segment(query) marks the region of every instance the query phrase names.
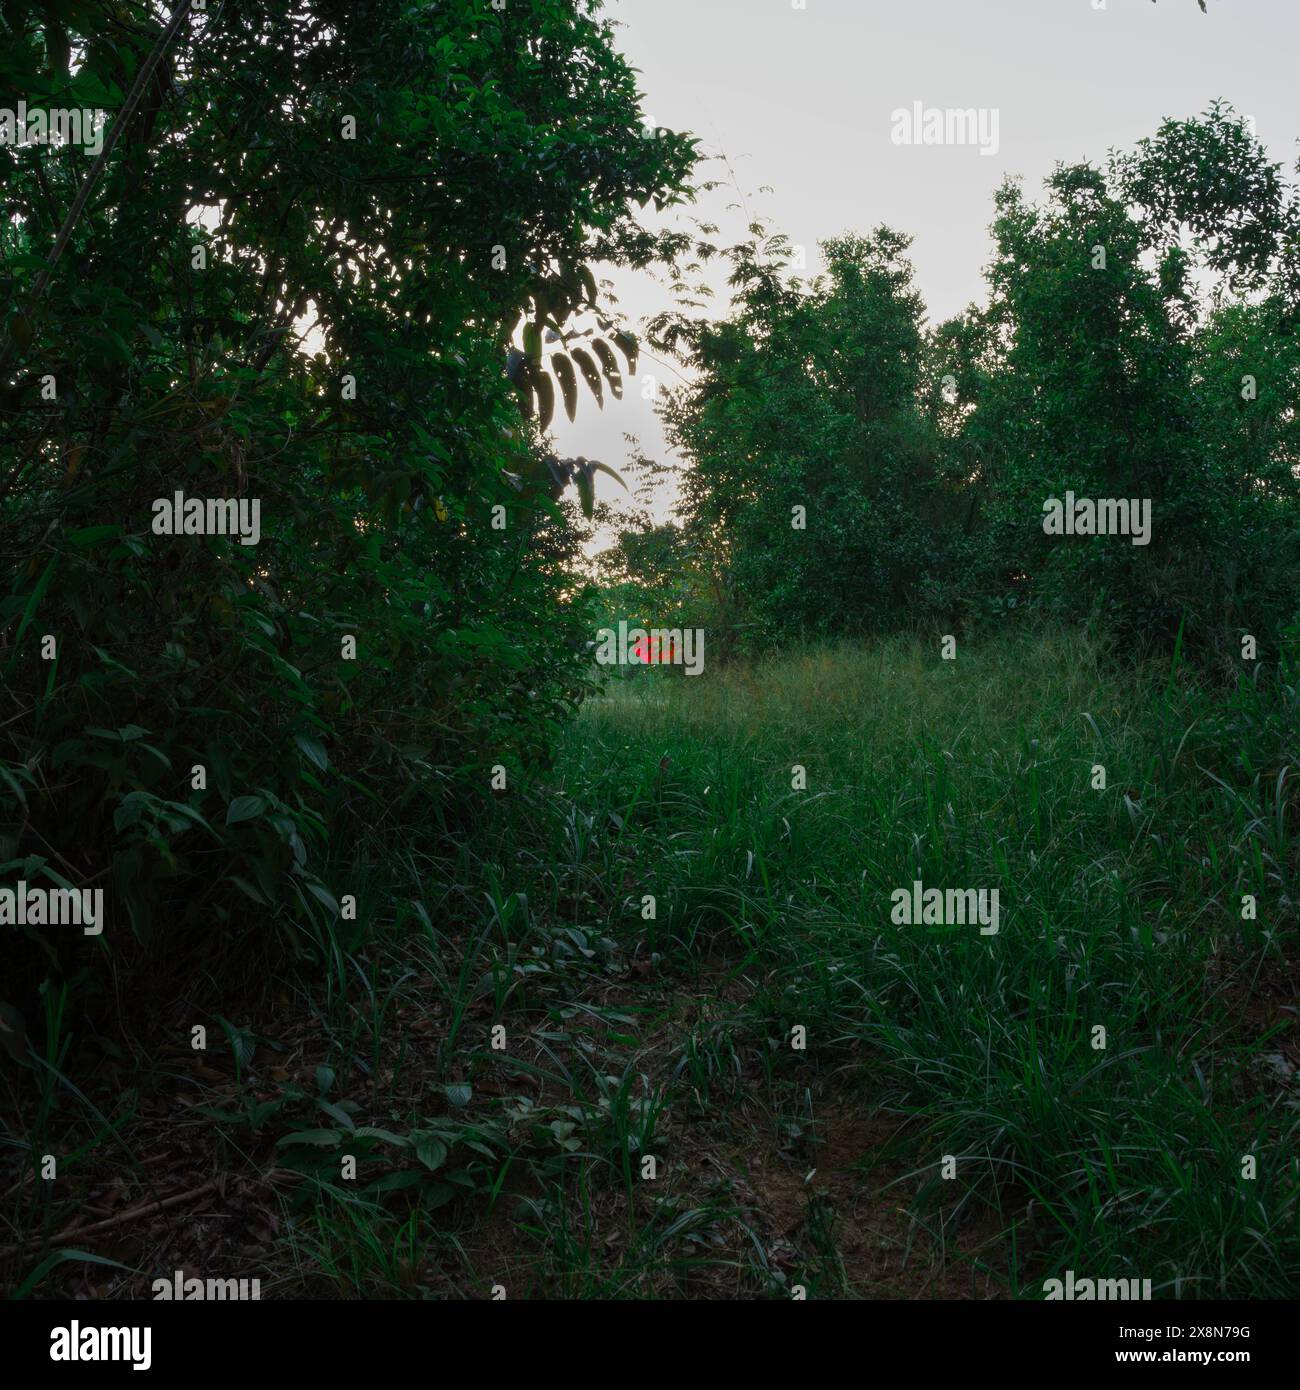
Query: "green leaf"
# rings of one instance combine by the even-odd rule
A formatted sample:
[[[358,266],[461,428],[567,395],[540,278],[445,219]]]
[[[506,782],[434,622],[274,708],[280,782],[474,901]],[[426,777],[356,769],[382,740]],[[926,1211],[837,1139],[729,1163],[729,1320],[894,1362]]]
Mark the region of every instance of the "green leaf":
[[[602,462],[593,460],[589,462],[590,470],[602,472],[610,476],[618,482],[625,490],[629,490],[627,485],[621,474],[611,467]]]
[[[0,763],[0,776],[13,793],[20,806],[25,810],[27,806],[26,796],[24,790],[8,767]],[[19,768],[20,772],[25,770]]]
[[[576,377],[571,360],[565,353],[555,353],[551,359],[551,366],[560,385],[566,413],[570,421],[574,420],[576,411],[577,399]]]
[[[258,905],[267,906],[270,902],[261,891],[243,877],[232,875],[223,880],[234,885],[243,893]]]
[[[446,1160],[448,1153],[447,1145],[440,1139],[435,1136],[425,1136],[417,1141],[415,1151],[418,1158],[431,1171],[437,1170]]]
[[[540,371],[534,374],[533,381],[538,401],[539,428],[545,432],[553,418],[555,401],[554,389],[550,376]]]
[[[265,809],[265,800],[259,796],[241,796],[234,799],[229,805],[225,822],[227,826],[254,819],[261,815]]]
[[[639,352],[639,346],[637,338],[633,335],[624,331],[618,331],[612,334],[612,339],[627,360],[629,375],[635,375]]]
[[[75,1261],[115,1268],[131,1273],[136,1272],[129,1266],[107,1258],[83,1251],[70,1249],[62,1249],[49,1254],[9,1296],[15,1300],[24,1299],[45,1277],[54,1268],[60,1264],[70,1261]]]
[[[622,383],[616,359],[611,349],[602,339],[593,339],[591,347],[599,360],[612,393],[616,399],[622,399]]]
[[[355,1132],[356,1137],[363,1138],[373,1138],[405,1148],[410,1148],[412,1142],[408,1136],[399,1135],[381,1128],[370,1126],[361,1126]]]
[[[530,364],[535,367],[540,367],[542,359],[542,340],[540,327],[534,323],[530,323],[525,326],[523,333],[523,342],[524,352]]]
[[[342,1126],[344,1130],[352,1131],[356,1128],[355,1123],[349,1114],[339,1106],[322,1098],[318,1098],[317,1105],[323,1112]]]
[[[531,419],[534,413],[533,394],[533,384],[534,370],[526,358],[519,374],[519,382],[517,391],[520,407],[525,417]]]
[[[584,515],[589,519],[593,516],[595,500],[593,475],[590,470],[585,467],[580,466],[575,478],[581,507]]]
[[[335,1129],[309,1129],[285,1135],[276,1141],[276,1147],[295,1144],[326,1148],[336,1148],[342,1140],[342,1133]]]
[[[337,917],[341,914],[341,907],[334,895],[322,884],[313,880],[305,883],[306,890]]]
[[[571,351],[571,355],[581,371],[589,387],[596,398],[599,406],[603,409],[603,395],[600,374],[592,357],[583,349],[574,347]]]
[[[294,739],[298,747],[318,769],[325,772],[328,768],[328,757],[325,749],[318,739],[304,734],[297,734]]]
[[[587,266],[581,266],[578,271],[589,304],[594,307],[597,302],[597,285],[592,271]]]

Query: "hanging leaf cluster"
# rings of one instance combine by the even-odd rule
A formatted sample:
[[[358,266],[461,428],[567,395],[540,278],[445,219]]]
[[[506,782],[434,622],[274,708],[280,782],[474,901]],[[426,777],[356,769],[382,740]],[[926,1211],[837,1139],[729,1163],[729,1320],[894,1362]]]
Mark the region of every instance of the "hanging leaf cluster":
[[[576,485],[583,513],[589,520],[594,510],[594,481],[596,472],[604,472],[613,478],[627,491],[627,483],[617,471],[602,462],[587,459],[581,456],[574,459],[557,460],[549,456],[546,461],[548,469],[562,491],[570,482]]]
[[[506,353],[506,375],[516,389],[524,415],[538,420],[539,428],[546,431],[555,415],[556,386],[570,422],[576,417],[578,394],[577,380],[580,375],[602,409],[605,384],[615,399],[623,399],[623,380],[620,364],[609,342],[618,347],[630,375],[636,371],[639,346],[635,335],[617,328],[598,311],[596,278],[587,266],[565,266],[560,272],[538,278],[531,292],[530,313],[521,312],[510,329],[511,342],[522,326],[522,348],[512,345]],[[593,327],[573,331],[564,327],[576,313],[593,312],[602,338]],[[546,347],[557,342],[562,345],[548,354]]]

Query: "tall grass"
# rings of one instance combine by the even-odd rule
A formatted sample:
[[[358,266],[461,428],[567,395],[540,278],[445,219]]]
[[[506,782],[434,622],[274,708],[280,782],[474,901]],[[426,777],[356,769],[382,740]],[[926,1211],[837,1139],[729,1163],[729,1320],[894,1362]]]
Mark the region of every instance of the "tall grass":
[[[1225,731],[1221,705],[1164,667],[1110,674],[1090,642],[1058,636],[999,640],[940,661],[937,646],[904,642],[807,652],[694,680],[657,677],[612,686],[608,698],[589,702],[563,762],[563,789],[599,823],[622,823],[619,856],[635,843],[636,881],[610,917],[632,919],[644,893],[656,896],[655,944],[662,952],[719,952],[763,980],[746,1019],[753,1037],[788,1039],[796,1024],[807,1030],[807,1052],[781,1047],[777,1070],[825,1078],[847,1066],[865,1106],[908,1118],[915,1192],[932,1201],[941,1228],[993,1212],[1007,1221],[1002,1274],[1011,1290],[1069,1268],[1098,1277],[1146,1277],[1166,1296],[1278,1296],[1295,1290],[1299,1256],[1294,1148],[1300,1092],[1277,1062],[1287,949],[1294,946],[1296,846],[1295,749],[1246,720]],[[889,893],[918,879],[928,887],[999,889],[1001,930],[892,924]],[[1257,919],[1242,919],[1245,894],[1257,899]],[[944,1156],[955,1157],[955,1179],[941,1178]],[[1037,1252],[1028,1271],[1012,1251]],[[608,851],[602,877],[619,872]]]
[[[243,1012],[202,1068],[140,1046],[132,1059],[141,1113],[123,1111],[110,1076],[73,1108],[52,1083],[28,1091],[11,1150],[78,1152],[58,1193],[26,1176],[15,1183],[0,1281],[48,1293],[85,1269],[38,1239],[73,1220],[77,1200],[122,1169],[120,1149],[202,1139],[223,1171],[239,1168],[279,1210],[281,1235],[257,1270],[272,1295],[508,1296],[786,1296],[793,1282],[817,1296],[954,1294],[1040,1297],[1049,1276],[1150,1279],[1157,1297],[1278,1297],[1295,1292],[1300,1253],[1294,1148],[1300,1111],[1294,1010],[1300,701],[1286,671],[1256,669],[1233,693],[1202,688],[1176,665],[1120,665],[1085,638],[1041,632],[962,646],[954,662],[917,640],[793,651],[767,663],[615,681],[567,729],[553,767],[497,796],[472,832],[393,846],[377,830],[333,876],[357,892],[360,920],[340,925],[324,970],[267,987],[261,1009],[253,964]],[[999,890],[1000,931],[893,923],[890,893],[919,879],[926,887]],[[43,1046],[51,1078],[72,1064],[56,999]],[[141,1294],[140,1251],[113,1236],[95,1247],[131,1267],[121,1290]],[[341,1178],[340,1155],[357,1157],[356,1180]]]

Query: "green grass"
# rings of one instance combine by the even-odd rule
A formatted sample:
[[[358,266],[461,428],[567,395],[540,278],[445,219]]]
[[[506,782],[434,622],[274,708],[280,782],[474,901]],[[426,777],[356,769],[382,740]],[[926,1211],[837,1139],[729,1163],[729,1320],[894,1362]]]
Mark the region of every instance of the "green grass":
[[[137,1059],[135,1096],[186,1094],[179,1130],[221,1170],[253,1174],[279,1223],[264,1252],[264,1295],[508,1297],[787,1297],[801,1283],[812,1297],[1039,1296],[1048,1276],[1151,1279],[1156,1297],[1281,1297],[1295,1293],[1300,1257],[1295,1160],[1296,695],[1285,685],[1212,695],[1168,667],[1120,668],[1081,638],[1036,635],[961,647],[956,661],[940,661],[937,642],[818,649],[699,677],[647,672],[586,703],[549,771],[497,798],[473,835],[398,850],[379,839],[357,847],[367,916],[317,979],[298,976],[215,1036],[229,1079],[216,1085]],[[147,1142],[106,1084],[102,1119],[71,1109],[46,1085],[34,1108],[42,1144],[77,1124],[86,1183]],[[1001,930],[893,924],[889,894],[919,878],[929,887],[999,889]],[[67,1221],[55,1195],[27,1187],[26,1234]],[[94,1248],[139,1271],[140,1251],[112,1240]],[[44,1292],[85,1266],[52,1265]],[[339,1179],[340,1154],[358,1156],[357,1180]],[[1242,894],[1257,897],[1258,920],[1241,919]],[[49,1057],[66,1065],[66,1040],[56,1035]],[[19,1283],[44,1250],[16,1262]]]
[[[1286,973],[1285,943],[1294,944],[1295,802],[1269,748],[1225,751],[1196,732],[1213,709],[1164,669],[1107,677],[1087,643],[1060,638],[995,643],[941,662],[936,647],[903,644],[810,653],[704,680],[658,679],[615,685],[610,698],[590,704],[563,761],[561,788],[594,826],[623,825],[579,850],[599,882],[627,884],[606,918],[675,960],[714,955],[757,983],[739,1026],[753,1047],[768,1043],[767,1073],[788,1085],[850,1075],[863,1102],[909,1120],[915,1195],[932,1199],[944,1227],[986,1211],[1021,1222],[1038,1279],[1068,1268],[1150,1279],[1165,1296],[1278,1296],[1295,1290],[1297,1215],[1293,1143],[1300,1092],[1279,1083],[1262,1058],[1280,1044],[1248,1006]],[[889,892],[916,879],[935,887],[998,887],[1001,931],[892,925]],[[1007,1242],[997,1274],[1015,1291],[1025,1276]],[[656,923],[635,925],[642,893],[657,897]],[[783,1044],[796,1024],[808,1033],[802,1056]],[[1241,920],[1242,894],[1258,897],[1258,921]],[[938,1177],[945,1154],[957,1157],[955,1180]],[[1258,1177],[1239,1176],[1247,1153],[1257,1154]],[[806,790],[791,790],[794,766],[807,769]],[[1105,766],[1107,789],[1092,789],[1094,765]],[[1092,1047],[1095,1027],[1106,1028],[1104,1051]]]

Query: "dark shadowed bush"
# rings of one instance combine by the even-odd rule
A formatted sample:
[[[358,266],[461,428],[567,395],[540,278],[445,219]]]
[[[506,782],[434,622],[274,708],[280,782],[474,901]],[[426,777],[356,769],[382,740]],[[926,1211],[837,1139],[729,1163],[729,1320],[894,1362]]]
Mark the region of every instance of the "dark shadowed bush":
[[[363,836],[387,850],[465,820],[498,764],[512,773],[547,750],[588,679],[582,606],[568,597],[573,547],[538,438],[502,368],[521,319],[528,338],[595,290],[586,261],[647,263],[661,247],[628,216],[630,205],[674,200],[694,159],[691,142],[666,132],[644,139],[634,80],[593,7],[578,0],[516,0],[500,11],[471,0],[413,7],[372,0],[273,3],[192,16],[169,43],[124,5],[6,6],[0,26],[0,78],[33,104],[122,107],[147,54],[164,51],[47,281],[40,270],[92,161],[79,149],[3,148],[0,274],[7,314],[0,381],[0,548],[7,579],[0,614],[3,879],[106,889],[105,953],[165,941],[173,962],[198,942],[233,943],[274,923],[292,944],[317,950],[350,909]],[[155,534],[155,501],[175,495],[259,503],[260,538]],[[51,964],[87,961],[90,947],[74,927],[8,933],[5,995],[20,1001]]]

